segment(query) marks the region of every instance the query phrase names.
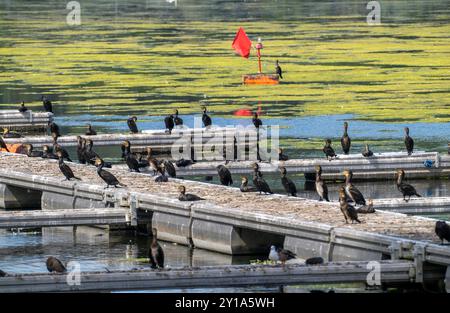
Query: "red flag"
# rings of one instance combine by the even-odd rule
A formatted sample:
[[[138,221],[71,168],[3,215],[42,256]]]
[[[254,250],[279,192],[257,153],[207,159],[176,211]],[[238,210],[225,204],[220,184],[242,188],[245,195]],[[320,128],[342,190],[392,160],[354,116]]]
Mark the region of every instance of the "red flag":
[[[248,58],[250,54],[251,45],[251,41],[250,40],[247,36],[243,28],[241,27],[240,27],[236,35],[232,44],[232,48],[239,54],[243,57]]]

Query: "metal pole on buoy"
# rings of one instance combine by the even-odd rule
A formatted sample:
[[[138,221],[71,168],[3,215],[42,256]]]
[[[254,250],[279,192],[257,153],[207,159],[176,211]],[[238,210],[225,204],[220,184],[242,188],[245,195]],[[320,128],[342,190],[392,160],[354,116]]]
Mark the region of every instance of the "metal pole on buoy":
[[[261,58],[261,54],[260,50],[264,48],[263,47],[262,42],[260,36],[258,39],[258,43],[256,45],[258,60],[258,73],[261,74],[262,72]]]

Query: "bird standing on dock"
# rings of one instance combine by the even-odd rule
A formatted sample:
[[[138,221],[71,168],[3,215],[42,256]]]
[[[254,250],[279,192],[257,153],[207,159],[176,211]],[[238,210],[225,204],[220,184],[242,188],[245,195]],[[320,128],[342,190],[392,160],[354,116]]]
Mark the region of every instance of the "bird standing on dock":
[[[320,165],[316,165],[315,168],[316,171],[315,186],[316,191],[319,196],[319,201],[323,201],[324,200],[328,202],[329,202],[328,193],[328,188],[325,182],[322,178],[321,176],[322,172],[322,169]]]
[[[403,195],[403,199],[406,203],[410,200],[411,196],[415,196],[420,197],[422,196],[418,194],[416,190],[412,185],[404,183],[403,180],[405,178],[405,174],[404,170],[400,169],[396,171],[397,179],[396,184],[398,189]],[[408,198],[406,201],[406,196],[408,196]]]
[[[358,219],[358,215],[356,209],[351,205],[347,202],[347,197],[346,192],[344,187],[340,187],[339,192],[339,199],[341,212],[343,213],[346,222],[347,224],[349,219],[350,221],[351,219],[352,225],[354,221],[360,223],[362,222]]]
[[[409,128],[407,127],[404,128],[405,134],[405,136],[404,141],[408,155],[410,155],[413,153],[414,147],[414,141],[409,135]]]
[[[369,149],[369,145],[367,144],[365,144],[365,147],[363,151],[362,150],[362,155],[365,157],[369,157],[373,156],[373,152]]]
[[[131,152],[131,145],[129,141],[127,140],[122,143],[123,150],[123,156],[130,171],[140,172],[139,168],[139,164],[138,162]]]
[[[229,186],[233,185],[233,181],[231,173],[228,168],[223,165],[219,165],[216,167],[219,177],[219,179],[222,185]]]
[[[287,177],[287,172],[285,167],[280,167],[281,178],[281,182],[285,190],[289,196],[292,196],[297,197],[297,189],[295,184],[292,180]]]
[[[276,60],[276,73],[279,77],[279,78],[283,79],[282,72],[282,68],[280,67],[279,62],[280,61]]]
[[[97,133],[93,128],[91,124],[87,124],[87,129],[85,133],[85,135],[90,136],[97,135]]]
[[[183,119],[179,117],[179,112],[177,108],[175,111],[175,115],[173,119],[174,121],[175,126],[179,126],[183,125]]]
[[[54,138],[56,137],[57,138],[61,136],[60,130],[58,125],[54,122],[49,122],[48,124],[51,136]]]
[[[262,178],[262,174],[259,170],[259,166],[257,163],[253,163],[254,174],[253,179],[253,183],[260,195],[263,191],[265,194],[270,193],[268,194],[273,194],[273,193],[270,188],[266,181]]]
[[[176,176],[176,170],[172,162],[168,160],[165,160],[163,164],[164,164],[165,169],[170,177],[175,178]]]
[[[259,113],[255,112],[253,117],[252,120],[253,124],[257,130],[258,129],[263,125],[263,124],[261,120],[260,118],[259,120],[258,114]]]
[[[97,172],[100,177],[101,178],[105,181],[107,185],[106,188],[109,188],[109,186],[113,186],[116,188],[121,187],[125,187],[127,186],[119,182],[117,178],[111,173],[105,170],[103,170],[104,165],[104,161],[100,158],[96,158],[95,164],[97,167]]]
[[[342,137],[341,138],[341,144],[343,151],[345,155],[348,155],[350,150],[351,144],[351,140],[349,136],[348,135],[348,123],[346,122],[344,122],[344,132]]]
[[[447,240],[445,241],[450,242],[450,226],[444,221],[437,221],[435,225],[435,231],[436,235],[440,238],[442,244],[444,244],[444,240]]]
[[[286,161],[290,158],[285,154],[284,153],[284,152],[282,148],[279,148],[278,151],[278,157],[279,161]]]
[[[83,152],[84,158],[88,164],[95,165],[96,158],[100,158],[100,157],[93,149],[93,141],[90,139],[84,139],[83,137],[83,145],[84,147]],[[111,163],[106,163],[105,161],[104,166],[105,167],[111,168]]]
[[[53,159],[58,159],[58,156],[57,156],[53,153],[48,145],[43,145],[43,151],[42,158]]]
[[[357,213],[366,214],[375,213],[375,210],[373,206],[373,201],[372,199],[368,199],[368,204],[361,207],[357,209]]]
[[[42,96],[41,99],[43,103],[44,110],[47,112],[53,113],[52,103],[46,96]]]
[[[280,261],[283,265],[288,260],[296,258],[296,254],[289,250],[280,248],[273,245],[272,245],[270,249],[269,256],[269,260],[277,262]]]
[[[27,156],[30,157],[41,157],[43,156],[43,152],[41,151],[37,151],[33,150],[33,148],[32,144],[25,144],[22,146],[24,146],[26,153]]]
[[[68,165],[64,163],[63,154],[61,151],[57,151],[57,153],[56,153],[59,159],[58,161],[59,167],[59,168],[62,173],[66,178],[65,180],[69,180],[69,181],[73,178],[77,180],[81,180],[81,179],[75,176],[72,170]]]
[[[203,124],[205,128],[209,128],[212,124],[212,122],[211,118],[207,113],[207,109],[204,105],[202,108],[203,109],[202,120]]]
[[[62,262],[58,259],[52,256],[50,256],[46,261],[46,266],[48,271],[51,272],[63,273],[66,272],[66,269]]]
[[[366,205],[366,201],[363,195],[362,194],[352,183],[353,172],[349,170],[344,170],[343,174],[345,178],[345,192],[347,195],[348,199],[349,199],[356,204],[361,205]]]
[[[153,238],[150,246],[149,253],[149,258],[151,265],[152,268],[164,268],[164,252],[157,240],[157,229],[153,227],[152,232]]]
[[[137,118],[136,116],[131,116],[133,117],[128,118],[127,123],[128,126],[131,132],[131,133],[135,134],[139,132],[136,124]]]
[[[26,102],[22,101],[20,107],[18,109],[19,112],[23,113],[27,111],[28,111],[28,109],[25,105],[25,103]]]
[[[78,162],[81,164],[86,164],[86,160],[84,154],[84,144],[85,142],[81,136],[78,136],[76,137],[77,141],[77,149],[76,147]]]
[[[70,157],[66,149],[64,149],[61,145],[57,144],[54,145],[54,151],[56,155],[59,151],[60,152],[63,158],[70,162],[74,162],[70,159]]]
[[[257,191],[255,187],[251,186],[248,186],[248,178],[246,176],[242,176],[241,179],[240,191],[243,192],[253,192]]]
[[[171,133],[173,129],[175,124],[174,123],[174,117],[171,113],[170,115],[165,117],[164,121],[166,130],[165,132],[171,134]]]
[[[333,157],[337,157],[334,150],[331,146],[331,141],[330,139],[326,139],[325,144],[324,148],[323,146],[323,151],[326,156],[327,160],[331,161]]]
[[[184,185],[180,185],[178,188],[179,192],[178,200],[181,201],[196,201],[205,200],[205,199],[193,194],[188,194],[186,193],[186,189]]]

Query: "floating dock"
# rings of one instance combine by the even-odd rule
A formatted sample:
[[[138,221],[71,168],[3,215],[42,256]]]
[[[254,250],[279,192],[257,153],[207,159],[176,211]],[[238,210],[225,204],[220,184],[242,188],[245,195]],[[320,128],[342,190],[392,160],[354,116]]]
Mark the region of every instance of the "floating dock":
[[[17,110],[0,110],[0,127],[5,128],[9,128],[10,130],[25,131],[46,131],[49,122],[53,121],[53,113],[47,112],[34,112],[30,110],[22,113]]]
[[[180,288],[215,288],[219,280],[222,287],[275,286],[280,287],[286,285],[345,283],[367,283],[369,274],[373,269],[373,265],[368,262],[333,262],[327,264],[311,266],[301,264],[275,265],[249,265],[215,266],[156,270],[146,269],[130,271],[92,272],[81,272],[78,284],[74,281],[69,284],[67,275],[55,274],[13,274],[0,278],[0,293],[21,292],[79,292],[98,291],[102,292],[113,291],[169,289]],[[413,261],[379,261],[380,274],[380,285],[406,283],[410,284],[416,282],[416,267]],[[442,267],[429,267],[424,278],[424,283],[433,282],[441,279],[444,274]]]
[[[382,210],[412,215],[441,215],[450,213],[450,197],[423,197],[421,198],[412,198],[407,202],[402,199],[404,198],[380,199],[374,199],[373,202],[374,208],[377,210]]]

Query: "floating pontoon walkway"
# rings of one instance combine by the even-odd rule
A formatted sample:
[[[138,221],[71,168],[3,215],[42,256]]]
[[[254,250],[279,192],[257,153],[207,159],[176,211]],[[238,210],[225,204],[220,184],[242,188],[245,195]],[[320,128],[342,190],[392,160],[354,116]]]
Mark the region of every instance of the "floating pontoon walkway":
[[[30,110],[22,113],[17,110],[0,110],[0,127],[6,127],[12,130],[25,130],[29,131],[34,130],[45,130],[47,127],[49,122],[53,121],[53,113],[47,112],[34,112]]]
[[[126,208],[134,212],[148,212],[152,227],[158,228],[159,239],[229,254],[267,253],[271,244],[282,245],[305,258],[319,256],[330,261],[351,261],[393,259],[403,259],[414,260],[416,267],[416,282],[423,278],[422,264],[427,263],[439,264],[445,268],[450,265],[450,245],[442,246],[434,232],[435,220],[382,211],[360,216],[361,224],[346,224],[337,204],[279,195],[259,195],[255,193],[242,193],[236,188],[173,179],[167,183],[156,183],[152,176],[115,169],[111,170],[127,188],[105,188],[103,181],[98,177],[95,167],[69,163],[77,177],[84,181],[64,181],[56,161],[3,153],[0,156],[0,199],[7,199],[3,202],[18,209],[28,195],[41,200],[41,210],[101,208]],[[177,190],[180,184],[185,185],[188,193],[194,193],[207,200],[197,202],[179,202]],[[139,215],[132,213],[130,225],[139,224]]]
[[[154,270],[149,269],[126,271],[94,272],[81,272],[79,284],[68,284],[67,275],[55,274],[13,274],[0,278],[0,293],[25,292],[67,292],[94,291],[98,292],[136,290],[172,289],[177,288],[215,288],[219,280],[221,287],[274,286],[310,284],[345,283],[367,283],[369,274],[373,270],[373,266],[367,262],[334,262],[326,264],[311,266],[296,264],[282,265],[250,265],[216,266]],[[416,281],[416,267],[412,261],[380,261],[380,284],[397,283],[412,283]],[[441,267],[432,267],[427,270],[424,279],[425,283],[441,279],[445,274]]]

